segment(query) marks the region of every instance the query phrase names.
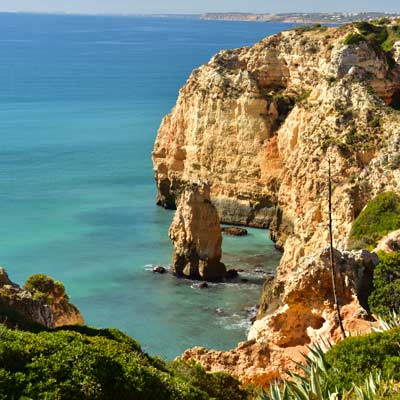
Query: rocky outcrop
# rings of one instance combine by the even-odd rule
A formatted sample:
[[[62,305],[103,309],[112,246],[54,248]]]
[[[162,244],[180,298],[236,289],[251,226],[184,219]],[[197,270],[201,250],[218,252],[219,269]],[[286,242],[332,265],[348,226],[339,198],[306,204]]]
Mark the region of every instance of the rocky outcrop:
[[[221,280],[224,276],[226,272],[225,265],[220,262],[222,252],[221,248],[222,242],[221,228],[217,210],[210,200],[210,190],[207,184],[194,184],[186,186],[180,198],[179,204],[169,231],[169,236],[173,243],[174,247],[172,266],[172,272],[179,276],[183,276],[187,278],[214,281]]]
[[[399,252],[400,250],[400,230],[397,230],[392,232],[380,240],[374,250],[374,252],[383,251],[388,253],[395,252]]]
[[[301,362],[303,353],[307,353],[310,344],[323,340],[335,343],[341,339],[334,303],[330,272],[329,249],[324,249],[302,259],[290,276],[290,280],[277,281],[272,289],[279,292],[279,305],[267,316],[255,322],[250,332],[248,342],[240,343],[236,349],[228,352],[221,352],[198,348],[190,349],[182,356],[187,359],[196,359],[210,371],[225,370],[240,378],[246,383],[251,382],[262,386],[279,377],[289,369],[297,369],[292,360]],[[377,256],[366,251],[354,252],[341,252],[335,249],[334,254],[336,270],[336,278],[337,294],[345,329],[351,335],[369,332],[374,325],[360,302],[365,303],[374,266],[379,262]]]
[[[223,227],[222,229],[222,233],[233,236],[245,236],[249,233],[248,232],[246,229],[238,227],[234,227],[230,226],[231,227]]]
[[[17,325],[21,323],[25,324],[36,323],[51,328],[67,325],[84,324],[83,319],[78,309],[70,303],[62,284],[55,282],[50,278],[44,275],[35,275],[28,279],[27,283],[21,288],[10,280],[5,270],[0,267],[0,321],[13,325],[14,318]],[[46,287],[34,285],[33,282],[38,282],[38,277],[40,277],[41,283],[46,282]]]
[[[250,341],[229,352],[222,353],[203,350],[191,354],[211,370],[227,370],[248,381],[265,383],[278,375],[271,373],[271,362],[279,372],[306,349],[304,342],[313,342],[316,332],[327,332],[332,341],[338,338],[330,300],[318,306],[319,299],[329,298],[329,286],[322,284],[320,293],[314,297],[318,310],[316,314],[310,306],[300,305],[305,325],[299,331],[311,331],[305,336],[290,337],[285,333],[286,325],[297,329],[293,324],[299,320],[290,310],[297,310],[292,304],[285,315],[291,297],[296,298],[295,289],[305,291],[300,284],[298,272],[302,267],[315,268],[309,257],[318,265],[323,264],[319,255],[329,242],[327,226],[328,219],[327,174],[328,162],[331,161],[333,186],[333,242],[344,257],[352,224],[369,200],[382,191],[400,192],[400,114],[396,109],[400,104],[400,67],[397,61],[382,50],[375,41],[362,40],[355,44],[344,44],[350,33],[359,34],[357,26],[350,25],[337,28],[309,28],[287,31],[263,40],[252,47],[220,52],[207,64],[194,71],[180,93],[176,106],[161,124],[153,152],[153,159],[159,204],[173,208],[187,183],[206,180],[211,184],[211,200],[216,206],[222,222],[269,227],[273,240],[284,252],[274,280],[266,285],[261,298],[258,319],[249,333]],[[363,319],[355,318],[361,309],[356,301],[356,284],[353,289],[354,299],[344,296],[343,307],[347,330],[351,324],[363,326]],[[301,276],[312,294],[318,281],[304,272]],[[289,294],[287,287],[293,280],[299,283]]]

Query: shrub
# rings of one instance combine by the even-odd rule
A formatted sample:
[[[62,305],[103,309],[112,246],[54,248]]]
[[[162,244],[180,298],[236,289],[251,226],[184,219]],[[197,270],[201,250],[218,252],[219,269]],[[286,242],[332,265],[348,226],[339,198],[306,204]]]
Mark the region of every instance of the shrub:
[[[350,33],[345,39],[343,43],[346,45],[349,45],[358,44],[364,41],[366,41],[365,37],[359,34],[354,33]]]
[[[392,253],[388,254],[380,251],[379,255],[380,263],[375,269],[373,282],[374,288],[368,300],[371,311],[384,318],[389,318],[394,310],[397,314],[400,310],[400,253]]]
[[[367,244],[367,248],[372,249],[376,246],[377,241],[390,232],[395,230],[400,229],[400,197],[396,194],[392,192],[386,192],[376,196],[375,198],[370,201],[354,222],[352,228],[350,235],[350,247],[357,248],[355,245],[356,242],[362,242]]]
[[[128,400],[179,399],[198,400],[214,398],[219,399],[245,399],[246,393],[239,388],[239,382],[230,376],[217,374],[206,374],[202,368],[193,364],[185,366],[186,372],[179,371],[159,359],[150,357],[142,352],[138,343],[121,332],[113,329],[99,330],[87,327],[71,327],[67,329],[61,328],[55,331],[44,331],[36,333],[18,331],[2,328],[0,344],[0,399],[11,399],[16,398],[73,400],[86,399],[119,399]]]
[[[177,360],[170,363],[169,369],[174,373],[174,375],[194,386],[199,388],[208,394],[212,398],[235,400],[240,400],[248,398],[248,393],[244,390],[238,388],[238,381],[229,374],[223,373],[207,374],[203,367],[193,361],[190,362],[181,360]]]
[[[44,293],[51,293],[54,287],[54,280],[50,277],[44,274],[36,274],[34,275],[30,276],[25,283],[24,286],[25,289],[31,291],[38,291]]]
[[[360,384],[367,378],[370,373],[381,371],[383,379],[391,379],[400,380],[400,328],[395,328],[386,332],[374,333],[365,336],[353,337],[348,338],[339,343],[327,352],[326,359],[331,368],[328,373],[331,388],[350,389],[353,383]]]

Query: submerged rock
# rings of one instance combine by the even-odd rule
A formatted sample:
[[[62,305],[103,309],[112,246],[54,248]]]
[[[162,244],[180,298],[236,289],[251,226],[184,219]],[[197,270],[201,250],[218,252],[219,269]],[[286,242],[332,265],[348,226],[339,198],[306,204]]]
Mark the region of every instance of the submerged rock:
[[[179,204],[169,231],[169,236],[173,243],[174,249],[172,263],[172,272],[179,276],[194,279],[198,279],[212,281],[219,281],[225,276],[226,270],[225,265],[220,261],[222,252],[221,248],[222,242],[221,228],[217,210],[210,200],[210,190],[208,185],[191,184],[187,186],[180,197]]]
[[[222,230],[223,233],[234,236],[245,236],[249,233],[248,232],[246,229],[237,227],[223,227]]]

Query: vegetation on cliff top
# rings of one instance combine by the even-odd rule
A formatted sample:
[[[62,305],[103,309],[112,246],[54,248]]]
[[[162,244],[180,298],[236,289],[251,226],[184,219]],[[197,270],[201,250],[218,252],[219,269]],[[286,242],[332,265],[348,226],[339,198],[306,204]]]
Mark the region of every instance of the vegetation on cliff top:
[[[370,22],[363,21],[354,24],[357,32],[350,32],[343,42],[347,45],[358,44],[362,42],[367,42],[379,50],[383,51],[386,55],[387,61],[390,67],[394,67],[394,61],[392,52],[394,43],[400,40],[400,24],[395,25],[391,24],[383,25],[381,20]]]
[[[359,337],[351,337],[346,339],[330,349],[326,354],[320,346],[312,347],[310,356],[305,356],[306,364],[302,367],[303,375],[289,373],[291,380],[273,384],[268,393],[266,392],[261,396],[261,400],[325,400],[329,399],[344,400],[361,400],[400,399],[400,388],[397,382],[400,380],[400,326],[390,330]]]
[[[239,387],[239,382],[227,374],[208,374],[200,366],[183,362],[166,363],[160,359],[151,357],[142,352],[139,343],[115,329],[99,330],[86,327],[73,327],[35,333],[11,330],[0,326],[0,399],[37,399],[41,398],[56,399],[138,399],[142,400],[165,399],[226,399],[239,400],[247,398],[247,393]]]
[[[50,277],[44,274],[35,274],[30,276],[24,285],[24,289],[32,292],[35,299],[41,300],[46,304],[50,302],[53,297],[63,297],[68,300],[68,296],[65,292],[65,288],[63,284],[59,281],[55,281]]]
[[[400,229],[400,196],[392,192],[386,192],[378,195],[370,201],[354,222],[350,233],[349,248],[356,249],[366,248],[370,250],[374,248],[379,240],[392,231]]]

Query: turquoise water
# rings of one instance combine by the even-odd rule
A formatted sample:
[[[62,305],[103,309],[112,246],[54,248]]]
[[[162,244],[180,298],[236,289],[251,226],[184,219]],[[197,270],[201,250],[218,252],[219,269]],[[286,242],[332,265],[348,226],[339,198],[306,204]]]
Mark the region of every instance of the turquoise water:
[[[251,229],[248,238],[225,237],[223,245],[224,261],[235,268],[243,268],[248,282],[212,285],[209,290],[199,290],[191,281],[179,280],[169,275],[155,275],[149,270],[151,265],[168,265],[172,252],[167,233],[173,213],[155,206],[155,192],[150,155],[158,126],[162,117],[174,105],[178,91],[193,68],[205,62],[220,49],[249,45],[266,36],[289,26],[277,24],[222,22],[186,20],[106,17],[53,16],[0,14],[0,264],[6,267],[12,279],[21,284],[31,273],[44,272],[65,283],[73,301],[81,310],[88,324],[99,327],[115,326],[138,338],[148,352],[172,358],[191,346],[197,345],[228,349],[245,338],[250,307],[257,303],[264,275],[253,271],[261,266],[266,271],[273,269],[280,258],[264,231]]]

